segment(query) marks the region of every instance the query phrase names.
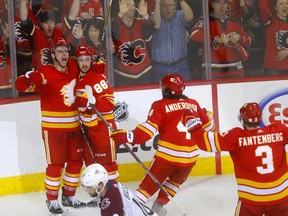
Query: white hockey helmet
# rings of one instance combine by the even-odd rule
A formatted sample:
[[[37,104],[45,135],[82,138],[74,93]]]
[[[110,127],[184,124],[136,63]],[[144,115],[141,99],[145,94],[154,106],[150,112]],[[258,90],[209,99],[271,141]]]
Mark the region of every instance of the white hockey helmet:
[[[81,186],[84,187],[88,187],[90,186],[95,188],[97,192],[101,192],[102,190],[100,191],[98,190],[98,186],[102,181],[103,185],[103,188],[101,189],[105,189],[104,188],[108,181],[108,174],[105,168],[101,165],[97,163],[96,164],[92,164],[87,167],[83,172],[81,176]]]

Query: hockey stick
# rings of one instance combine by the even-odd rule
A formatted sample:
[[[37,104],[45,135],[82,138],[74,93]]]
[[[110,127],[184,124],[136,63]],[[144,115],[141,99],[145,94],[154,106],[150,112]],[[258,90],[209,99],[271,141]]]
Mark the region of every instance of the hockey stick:
[[[94,163],[96,163],[96,160],[91,147],[90,144],[90,142],[89,142],[87,134],[85,130],[82,122],[81,119],[79,119],[80,123],[80,128],[83,136],[88,147],[90,153],[93,159]]]
[[[102,35],[100,43],[98,50],[99,52],[97,53],[101,53],[102,47],[103,47],[103,43],[105,39],[106,32],[106,28],[110,14],[112,2],[112,0],[110,0],[107,10],[107,13],[105,17],[103,29]]]
[[[186,213],[178,204],[168,192],[166,191],[158,180],[149,170],[143,163],[140,159],[132,150],[128,145],[127,143],[123,143],[124,146],[130,153],[141,166],[151,178],[157,185],[175,205],[182,213],[183,216],[187,215]],[[115,132],[115,129],[111,126],[97,109],[96,110],[95,103],[95,99],[93,95],[93,91],[91,86],[87,85],[85,86],[87,97],[88,95],[88,100],[89,104],[93,110],[101,119],[111,132]]]

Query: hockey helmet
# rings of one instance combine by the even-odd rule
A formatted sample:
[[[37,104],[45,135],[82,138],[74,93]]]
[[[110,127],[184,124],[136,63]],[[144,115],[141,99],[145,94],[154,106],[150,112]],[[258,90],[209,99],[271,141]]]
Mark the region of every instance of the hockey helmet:
[[[90,46],[84,45],[82,46],[78,46],[75,52],[75,56],[77,57],[84,56],[93,56],[94,53]]]
[[[240,122],[253,123],[257,123],[261,122],[262,118],[262,111],[260,107],[257,102],[253,102],[251,103],[247,103],[245,104],[240,108],[239,115],[238,117]]]
[[[105,168],[101,165],[97,163],[96,163],[88,166],[83,172],[81,176],[81,185],[83,188],[88,187],[94,187],[98,193],[101,193],[108,181],[108,174]],[[98,188],[99,183],[103,183],[103,187],[99,192]]]
[[[51,53],[54,53],[55,49],[59,46],[67,46],[65,47],[69,48],[67,43],[65,39],[61,37],[57,37],[59,38],[52,39],[50,46],[50,49]]]
[[[185,88],[185,82],[182,76],[181,76],[177,74],[168,74],[170,75],[166,75],[162,80],[160,84],[163,92],[166,89],[170,89],[172,94],[174,95],[178,95],[182,94]]]

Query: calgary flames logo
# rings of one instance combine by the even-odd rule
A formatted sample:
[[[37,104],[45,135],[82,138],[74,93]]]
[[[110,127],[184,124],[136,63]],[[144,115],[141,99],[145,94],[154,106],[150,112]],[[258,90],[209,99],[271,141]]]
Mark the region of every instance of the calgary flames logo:
[[[15,39],[20,42],[27,41],[28,41],[27,37],[23,31],[21,25],[21,23],[20,22],[16,22],[14,25]]]
[[[120,46],[121,60],[125,65],[134,64],[134,65],[139,64],[143,61],[145,57],[145,53],[142,53],[142,50],[145,49],[145,44],[143,40],[139,39],[138,40],[131,42],[124,43]]]
[[[73,104],[75,99],[74,92],[74,88],[76,84],[76,79],[73,79],[71,82],[63,86],[63,88],[61,90],[61,95],[63,96],[64,104],[69,107]]]
[[[6,57],[6,53],[4,51],[0,51],[0,69],[4,69],[5,68],[7,64]]]
[[[288,48],[288,31],[286,30],[281,30],[276,33],[276,38],[278,39],[277,41],[277,45],[278,49]]]
[[[49,58],[50,55],[49,50],[48,48],[45,48],[41,50],[41,61],[42,65],[47,65],[48,64],[50,59]]]

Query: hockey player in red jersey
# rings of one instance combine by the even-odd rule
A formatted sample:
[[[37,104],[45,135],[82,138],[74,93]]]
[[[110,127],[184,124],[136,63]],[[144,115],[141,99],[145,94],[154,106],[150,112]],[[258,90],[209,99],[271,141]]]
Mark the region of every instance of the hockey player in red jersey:
[[[69,59],[68,46],[66,42],[63,38],[57,38],[52,42],[51,51],[51,56],[53,60],[54,64],[41,67],[36,71],[30,71],[16,79],[15,85],[17,90],[23,92],[39,92],[42,118],[41,124],[42,128],[42,137],[44,142],[46,154],[46,158],[48,165],[46,169],[45,183],[46,195],[47,199],[46,203],[50,212],[56,214],[60,214],[64,212],[58,201],[58,196],[60,188],[62,171],[65,167],[65,173],[63,179],[62,205],[77,208],[85,207],[87,205],[75,198],[75,194],[82,166],[83,150],[83,139],[79,124],[79,117],[77,109],[74,103],[74,89],[78,75],[78,69],[74,59]]]
[[[201,122],[195,120],[195,111],[190,111],[186,113],[186,122],[188,122],[187,129],[191,132],[193,140],[197,143],[199,148],[206,151],[211,152],[229,151],[231,157],[234,164],[235,175],[238,186],[238,194],[239,198],[238,205],[235,212],[235,216],[266,216],[271,215],[284,216],[288,216],[288,168],[285,147],[288,142],[288,128],[283,123],[274,123],[262,128],[260,126],[262,115],[262,111],[257,103],[247,103],[242,106],[239,112],[239,119],[244,129],[238,127],[232,129],[225,133],[221,134],[217,132],[207,132],[200,128]],[[191,123],[192,121],[197,123]]]
[[[92,66],[92,60],[93,52],[91,48],[85,45],[86,46],[79,46],[75,53],[78,66],[80,72],[75,89],[76,91],[76,96],[75,103],[78,108],[81,120],[87,131],[89,142],[94,156],[92,157],[87,145],[84,145],[85,155],[84,154],[85,165],[88,166],[94,162],[93,158],[99,163],[105,167],[109,174],[109,179],[116,179],[119,177],[118,168],[116,161],[117,157],[115,145],[110,138],[110,132],[106,125],[91,108],[87,108],[88,100],[87,95],[85,90],[85,86],[88,85],[92,87],[97,109],[109,124],[114,128],[116,128],[113,111],[114,109],[114,93],[111,87],[108,85],[106,77],[102,74],[105,66],[103,62]],[[95,203],[92,201],[87,203],[87,207],[93,207]]]
[[[92,197],[97,198],[97,205],[101,210],[101,216],[110,216],[114,215],[121,216],[157,216],[157,214],[151,210],[148,206],[138,200],[132,192],[132,191],[120,183],[114,180],[109,180],[108,173],[102,165],[98,164],[92,164],[86,168],[83,172],[81,176],[81,185],[86,192]]]
[[[176,194],[180,186],[184,183],[196,162],[199,155],[197,144],[192,142],[190,134],[181,122],[182,116],[185,110],[193,109],[199,115],[205,130],[214,130],[214,122],[210,120],[197,101],[182,94],[185,87],[184,79],[179,74],[169,74],[162,79],[161,84],[163,98],[153,103],[150,109],[147,120],[138,125],[133,131],[119,130],[111,135],[117,145],[125,143],[136,144],[144,143],[150,139],[159,132],[158,148],[150,167],[150,171],[163,186],[172,197]],[[135,193],[139,199],[146,203],[151,196],[158,191],[159,188],[149,175],[146,175]],[[159,215],[166,215],[166,209],[162,206],[168,203],[169,199],[161,189],[157,198],[153,205],[152,209]]]

